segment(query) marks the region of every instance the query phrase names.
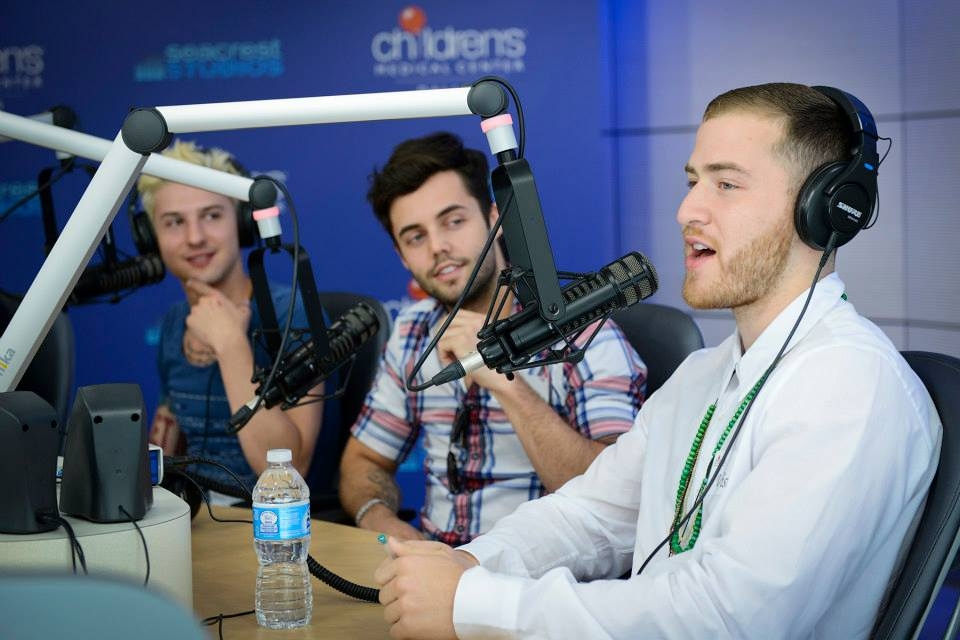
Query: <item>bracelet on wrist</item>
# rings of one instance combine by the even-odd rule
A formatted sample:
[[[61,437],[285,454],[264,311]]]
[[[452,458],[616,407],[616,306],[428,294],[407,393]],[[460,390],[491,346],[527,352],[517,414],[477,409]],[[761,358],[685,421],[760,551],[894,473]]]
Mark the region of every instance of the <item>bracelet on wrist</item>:
[[[378,498],[374,498],[369,500],[360,507],[356,513],[354,520],[356,525],[359,527],[362,519],[367,513],[372,508],[377,504],[382,504],[389,508],[389,504],[384,499]]]

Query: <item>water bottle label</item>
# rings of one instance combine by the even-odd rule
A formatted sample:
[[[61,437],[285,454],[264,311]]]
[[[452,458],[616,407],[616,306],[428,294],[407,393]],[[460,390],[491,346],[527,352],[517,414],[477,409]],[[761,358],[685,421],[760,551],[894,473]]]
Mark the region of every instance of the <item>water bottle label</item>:
[[[281,504],[259,503],[253,503],[254,538],[258,540],[275,541],[287,540],[305,537],[310,534],[310,504],[308,500]]]

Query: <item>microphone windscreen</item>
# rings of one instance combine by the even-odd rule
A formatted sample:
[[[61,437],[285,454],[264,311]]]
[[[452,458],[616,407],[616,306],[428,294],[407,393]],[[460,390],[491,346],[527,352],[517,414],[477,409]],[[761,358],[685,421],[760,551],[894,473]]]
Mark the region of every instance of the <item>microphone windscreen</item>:
[[[609,273],[613,283],[620,287],[624,296],[624,306],[631,306],[640,300],[648,297],[655,293],[658,287],[658,277],[654,266],[640,252],[632,252],[606,266],[603,270]]]

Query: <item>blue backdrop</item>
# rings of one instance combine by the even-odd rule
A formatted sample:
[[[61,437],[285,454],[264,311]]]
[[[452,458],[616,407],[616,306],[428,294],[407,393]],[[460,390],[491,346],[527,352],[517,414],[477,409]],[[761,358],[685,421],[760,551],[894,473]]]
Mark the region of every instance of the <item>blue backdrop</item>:
[[[0,108],[16,115],[29,115],[62,103],[76,110],[82,132],[113,139],[130,107],[374,92],[460,86],[489,73],[503,76],[516,85],[527,117],[527,156],[534,170],[558,267],[573,270],[594,270],[616,257],[607,146],[601,134],[608,113],[603,101],[601,19],[594,3],[552,2],[548,13],[531,4],[502,1],[408,4],[383,0],[364,4],[363,12],[328,3],[264,8],[261,2],[231,2],[228,7],[177,0],[163,4],[162,15],[146,6],[115,2],[55,8],[45,3],[21,3],[6,9],[0,48]],[[446,128],[462,135],[470,145],[487,150],[477,118],[453,118],[230,131],[186,136],[231,150],[253,172],[278,172],[284,175],[300,215],[301,240],[311,255],[319,289],[362,291],[396,306],[404,297],[409,279],[364,200],[369,172],[404,138]],[[151,414],[158,395],[153,340],[163,311],[183,293],[169,276],[162,284],[140,290],[117,304],[69,308],[77,337],[77,385],[129,381],[141,384]],[[44,257],[38,204],[34,200],[0,227],[5,249],[0,260],[0,288],[22,293],[29,285]],[[19,142],[0,145],[0,210],[34,187],[37,171],[54,163],[53,152]],[[52,190],[61,229],[88,181],[79,170],[62,179]],[[112,225],[122,249],[134,254],[124,210]],[[287,264],[269,262],[272,277],[287,278]]]

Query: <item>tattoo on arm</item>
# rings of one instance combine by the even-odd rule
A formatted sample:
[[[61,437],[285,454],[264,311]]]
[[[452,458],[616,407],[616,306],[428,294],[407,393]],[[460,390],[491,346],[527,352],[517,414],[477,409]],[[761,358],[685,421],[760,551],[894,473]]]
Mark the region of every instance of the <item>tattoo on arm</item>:
[[[376,487],[376,493],[375,497],[382,499],[391,510],[395,513],[399,510],[400,498],[399,493],[399,489],[393,477],[382,469],[376,468],[369,471],[367,480]]]

